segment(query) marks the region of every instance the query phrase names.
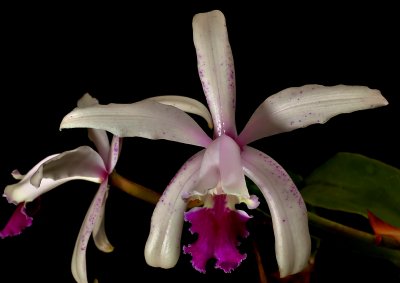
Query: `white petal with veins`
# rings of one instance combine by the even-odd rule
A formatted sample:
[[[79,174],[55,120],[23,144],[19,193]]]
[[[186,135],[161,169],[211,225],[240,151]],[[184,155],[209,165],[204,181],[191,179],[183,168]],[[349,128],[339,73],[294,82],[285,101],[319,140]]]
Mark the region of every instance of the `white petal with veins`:
[[[151,100],[156,101],[162,104],[173,106],[185,112],[195,114],[200,116],[205,119],[207,123],[209,128],[212,129],[213,125],[212,118],[210,113],[206,106],[200,102],[194,99],[188,97],[182,96],[172,96],[161,96],[151,97],[145,100]]]
[[[130,104],[119,104],[97,105],[85,108],[77,108],[65,116],[60,126],[61,129],[70,128],[92,128],[105,130],[119,137],[140,137],[152,139],[163,139],[205,147],[212,141],[199,125],[187,114],[178,108],[149,100],[145,100]]]
[[[236,95],[235,74],[233,58],[228,36],[224,15],[219,11],[216,10],[211,12],[196,14],[193,19],[193,38],[196,50],[199,74],[207,101],[213,118],[215,135],[219,136],[223,134],[227,134],[232,136],[236,135],[235,115]]]
[[[239,137],[241,144],[247,144],[258,139],[308,126],[312,124],[320,123],[324,123],[334,116],[344,113],[349,113],[355,111],[374,108],[389,104],[378,90],[371,89],[364,86],[354,86],[340,85],[327,87],[320,85],[306,85],[301,87],[294,87],[286,89],[275,94],[266,99],[255,111]]]
[[[6,186],[4,194],[8,201],[16,204],[22,202],[28,202],[33,200],[44,193],[66,182],[73,180],[84,180],[99,183],[104,179],[106,170],[104,163],[102,159],[97,152],[86,146],[83,146],[76,149],[59,154],[52,155],[42,160],[29,171],[18,183]]]
[[[181,252],[180,247],[180,243],[184,218],[184,212],[186,208],[186,201],[181,197],[190,192],[197,184],[198,171],[204,154],[204,149],[191,158],[184,164],[165,190],[157,204],[152,216],[149,236],[145,246],[145,257],[146,261],[149,265],[154,267],[171,268],[175,266],[179,258]]]

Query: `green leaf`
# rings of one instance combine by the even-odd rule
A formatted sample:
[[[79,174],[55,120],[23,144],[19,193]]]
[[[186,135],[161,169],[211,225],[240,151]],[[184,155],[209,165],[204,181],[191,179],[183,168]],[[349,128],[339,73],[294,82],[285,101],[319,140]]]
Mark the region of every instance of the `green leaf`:
[[[367,210],[371,211],[386,222],[398,227],[400,227],[400,170],[379,161],[357,154],[341,152],[337,154],[313,172],[310,176],[305,179],[305,187],[301,190],[304,200],[312,206],[358,214],[367,218]]]

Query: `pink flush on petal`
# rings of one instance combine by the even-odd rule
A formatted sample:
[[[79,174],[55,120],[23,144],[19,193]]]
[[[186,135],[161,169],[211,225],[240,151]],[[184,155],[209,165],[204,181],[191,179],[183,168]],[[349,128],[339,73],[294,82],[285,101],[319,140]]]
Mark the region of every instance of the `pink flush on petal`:
[[[3,230],[0,231],[0,237],[3,238],[10,236],[13,236],[18,235],[27,227],[31,226],[33,218],[27,215],[25,208],[25,203],[20,203],[17,207],[10,219],[6,225]]]
[[[239,245],[238,237],[246,238],[249,234],[246,228],[246,223],[250,217],[243,211],[232,210],[226,205],[227,201],[227,195],[213,195],[214,206],[210,208],[205,207],[201,208],[195,208],[185,213],[185,220],[191,223],[190,232],[198,234],[198,240],[194,243],[184,247],[184,253],[188,253],[192,255],[192,264],[195,269],[205,274],[207,261],[212,258],[216,259],[215,267],[223,270],[228,273],[234,269],[246,258],[246,254],[241,254],[236,247]]]

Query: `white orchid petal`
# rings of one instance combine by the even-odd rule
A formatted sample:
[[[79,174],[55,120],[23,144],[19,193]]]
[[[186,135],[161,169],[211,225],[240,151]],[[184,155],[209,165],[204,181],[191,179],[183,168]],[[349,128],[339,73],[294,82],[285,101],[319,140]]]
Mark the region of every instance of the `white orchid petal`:
[[[107,165],[107,169],[110,174],[114,169],[119,157],[121,150],[122,142],[122,138],[115,136],[113,136],[110,149],[109,154]]]
[[[90,236],[99,217],[104,208],[105,202],[105,197],[108,189],[107,186],[108,177],[101,184],[88,210],[80,229],[74,249],[72,258],[71,267],[72,273],[75,280],[79,283],[88,283],[87,277],[86,260],[86,252],[87,246]]]
[[[76,151],[82,151],[78,148],[77,150],[65,152],[61,154],[55,154],[47,157],[34,166],[18,183],[6,186],[4,191],[4,195],[10,203],[17,204],[23,202],[29,202],[52,189],[66,182],[77,179],[100,183],[104,177],[98,169],[92,166],[87,167],[77,175],[72,175],[60,173],[59,176],[64,176],[64,178],[55,180],[47,177],[47,170],[42,167],[54,161],[58,166],[59,171],[71,172],[77,169],[73,167],[79,167],[80,160],[76,160],[76,164],[70,162],[63,163],[64,156],[69,162],[72,159],[65,157],[71,154],[74,155]],[[34,175],[34,179],[35,187],[31,182]],[[102,161],[100,157],[98,157],[98,161]],[[50,166],[50,169],[56,169]],[[87,164],[84,161],[83,164]],[[94,169],[96,170],[89,170]]]
[[[169,96],[160,96],[152,97],[145,100],[151,100],[156,101],[162,104],[173,106],[183,111],[197,115],[205,119],[207,123],[209,128],[212,129],[213,125],[212,118],[210,113],[206,106],[197,100],[188,97],[182,96]]]
[[[163,139],[205,147],[212,141],[203,130],[189,115],[173,106],[166,105],[150,100],[145,100],[131,104],[119,104],[97,105],[83,109],[77,108],[65,116],[60,127],[61,129],[70,128],[93,128],[106,130],[119,137],[142,137],[152,139]]]
[[[104,161],[106,163],[108,159],[108,155],[110,147],[110,145],[106,131],[102,130],[88,128],[88,134],[89,138],[95,145],[97,150]],[[93,97],[90,94],[86,93],[79,99],[77,104],[78,108],[84,108],[97,105],[99,104],[98,100]]]
[[[29,180],[25,180],[12,185],[6,186],[3,196],[7,198],[8,202],[16,204],[23,202],[28,202],[32,201],[41,195],[69,181],[79,179],[84,179],[82,178],[66,178],[59,180],[55,181],[51,179],[42,179],[40,186],[36,187],[31,184]],[[99,179],[93,180],[95,179],[88,179],[86,180],[99,183],[100,181]]]
[[[270,211],[273,223],[273,228],[275,236],[275,248],[277,261],[279,268],[281,277],[300,272],[307,264],[309,259],[311,248],[311,241],[309,233],[307,211],[302,197],[290,177],[278,163],[265,154],[253,148],[247,146],[243,148],[242,156],[243,168],[247,176],[258,186],[266,200]]]
[[[224,15],[219,11],[216,10],[211,12],[198,14],[193,17],[193,37],[197,55],[198,71],[211,113],[213,118],[215,131],[216,135],[221,135],[225,133],[232,136],[236,136],[235,113],[236,96],[235,75],[233,57],[229,42],[227,30]]]
[[[219,153],[220,145],[220,139],[215,140],[209,145],[205,151],[198,174],[198,181],[197,185],[195,189],[197,195],[202,195],[207,194],[208,190],[213,189],[219,184],[221,179],[220,168],[220,151]]]
[[[100,250],[107,253],[111,252],[115,249],[114,248],[109,241],[105,231],[105,220],[104,216],[105,212],[105,205],[103,205],[98,216],[97,220],[93,229],[93,237],[96,247]],[[106,192],[104,202],[105,202],[108,196],[108,191]]]
[[[110,144],[106,131],[97,129],[93,129],[89,128],[88,131],[88,135],[90,140],[94,143],[99,154],[102,158],[105,164],[107,162],[110,149]]]
[[[328,87],[320,85],[307,85],[300,87],[295,87],[286,89],[267,98],[257,109],[252,116],[239,137],[242,144],[247,144],[258,139],[276,134],[290,131],[318,123],[324,123],[334,116],[344,113],[348,113],[359,110],[369,109],[387,105],[388,103],[378,90],[371,89],[364,86],[352,86],[340,85]]]
[[[99,104],[98,100],[90,95],[89,93],[86,93],[78,100],[77,105],[80,108],[84,108],[92,106],[97,105]]]
[[[15,179],[24,181],[26,180],[30,180],[30,179],[34,173],[35,174],[38,169],[46,162],[55,158],[59,156],[61,154],[54,154],[45,158],[38,163],[31,169],[29,170],[27,174],[24,175],[20,173],[21,172],[17,169],[13,170],[12,175]]]
[[[186,208],[186,203],[181,196],[191,191],[196,186],[198,173],[205,150],[202,150],[187,161],[175,176],[164,192],[157,204],[152,216],[149,236],[145,246],[145,257],[146,261],[149,265],[154,267],[171,268],[176,265],[181,252],[180,247],[180,242],[184,218],[184,212]]]
[[[21,174],[18,169],[16,169],[12,171],[11,174],[14,179],[18,180],[22,180],[24,177],[25,176]]]
[[[223,189],[226,194],[235,195],[241,198],[250,198],[247,188],[241,162],[241,150],[238,145],[234,140],[227,136],[223,135],[217,139],[221,140],[219,145],[220,149],[220,164],[221,182]]]
[[[104,162],[98,153],[88,146],[81,146],[76,149],[64,152],[61,154],[43,163],[32,176],[30,179],[31,184],[36,187],[40,187],[40,183],[43,178],[55,180],[55,181],[70,178],[81,179],[85,180],[90,179],[97,180],[102,178],[104,179],[107,174]]]

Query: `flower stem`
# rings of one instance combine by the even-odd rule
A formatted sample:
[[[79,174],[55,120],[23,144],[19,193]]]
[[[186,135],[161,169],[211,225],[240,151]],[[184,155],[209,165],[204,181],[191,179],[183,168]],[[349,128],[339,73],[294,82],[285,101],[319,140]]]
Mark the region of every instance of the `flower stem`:
[[[362,231],[353,228],[333,221],[322,217],[315,214],[311,212],[308,212],[308,217],[310,225],[329,233],[333,235],[340,235],[352,239],[357,239],[358,242],[368,244],[376,244],[376,236],[372,234]],[[381,245],[389,248],[396,249],[400,249],[400,244],[395,240],[384,235],[382,240]]]
[[[127,179],[119,174],[114,170],[110,176],[110,178],[112,185],[133,196],[140,199],[155,205],[158,201],[160,197],[160,194],[139,184]]]
[[[257,243],[254,240],[253,243],[253,249],[255,253],[257,265],[258,266],[259,278],[259,283],[268,283],[268,281],[265,270],[263,266],[262,260],[258,247]]]
[[[397,241],[387,236],[383,236],[379,246],[377,245],[376,236],[372,234],[362,231],[353,228],[327,219],[308,211],[309,226],[313,229],[314,233],[318,233],[318,237],[324,239],[332,239],[335,241],[347,240],[343,242],[343,246],[347,246],[349,248],[353,248],[360,252],[370,256],[372,256],[390,261],[397,266],[400,267],[400,246]],[[351,245],[345,245],[347,241]]]
[[[400,267],[400,246],[397,241],[387,236],[383,236],[379,246],[377,244],[377,239],[375,235],[362,231],[356,229],[333,221],[317,215],[311,212],[308,212],[308,217],[311,235],[319,239],[330,239],[334,241],[343,241],[343,245],[346,242],[351,244],[349,248],[353,247],[359,251],[369,255],[389,260],[397,266]],[[270,220],[271,220],[271,216],[263,210],[259,208],[255,209],[260,212]]]

